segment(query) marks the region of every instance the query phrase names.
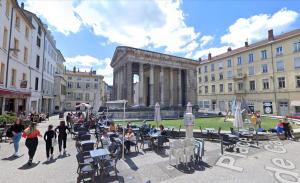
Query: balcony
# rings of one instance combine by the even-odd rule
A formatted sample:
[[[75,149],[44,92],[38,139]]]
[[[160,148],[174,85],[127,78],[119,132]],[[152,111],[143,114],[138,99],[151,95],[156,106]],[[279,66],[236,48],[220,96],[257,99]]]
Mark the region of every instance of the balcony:
[[[234,76],[233,75],[233,79],[234,81],[238,81],[245,80],[247,78],[247,74],[242,74]]]

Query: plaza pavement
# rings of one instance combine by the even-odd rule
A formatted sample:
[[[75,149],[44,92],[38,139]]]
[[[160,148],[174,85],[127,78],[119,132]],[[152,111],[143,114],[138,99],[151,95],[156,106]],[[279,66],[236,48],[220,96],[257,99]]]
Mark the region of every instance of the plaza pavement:
[[[292,141],[281,141],[280,143],[260,142],[259,148],[245,146],[245,155],[241,157],[241,153],[221,156],[219,143],[209,142],[205,142],[205,155],[202,162],[197,165],[192,165],[191,170],[181,165],[177,168],[169,165],[168,160],[167,152],[158,154],[152,151],[140,152],[133,152],[123,160],[118,161],[118,180],[115,179],[113,175],[100,182],[113,182],[144,183],[150,180],[153,183],[159,182],[164,183],[190,183],[207,182],[260,183],[267,183],[280,182],[280,176],[283,180],[296,181],[295,177],[299,177],[300,169],[300,160],[299,156],[300,142]],[[55,146],[55,161],[46,164],[45,145],[44,140],[40,139],[34,162],[40,162],[31,168],[25,165],[28,158],[27,153],[27,149],[24,144],[24,139],[21,140],[20,154],[24,154],[22,157],[15,159],[8,158],[13,154],[13,144],[1,143],[0,156],[0,183],[61,183],[76,182],[76,170],[77,168],[75,142],[69,136],[67,147],[67,156],[58,157],[58,150]],[[57,116],[53,116],[49,121],[39,124],[39,128],[43,134],[49,124],[58,125],[59,121]],[[224,159],[223,163],[220,163],[222,159]],[[275,173],[278,175],[276,179]]]

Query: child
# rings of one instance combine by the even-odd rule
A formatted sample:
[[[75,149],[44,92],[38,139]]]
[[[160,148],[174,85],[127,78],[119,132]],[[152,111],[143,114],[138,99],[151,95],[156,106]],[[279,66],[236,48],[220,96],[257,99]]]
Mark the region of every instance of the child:
[[[51,153],[51,159],[53,159],[53,150],[54,152],[53,145],[54,145],[53,142],[54,141],[56,140],[56,134],[54,130],[53,129],[53,125],[49,125],[47,130],[44,135],[44,139],[46,143],[46,149],[47,161],[50,161],[50,151]]]

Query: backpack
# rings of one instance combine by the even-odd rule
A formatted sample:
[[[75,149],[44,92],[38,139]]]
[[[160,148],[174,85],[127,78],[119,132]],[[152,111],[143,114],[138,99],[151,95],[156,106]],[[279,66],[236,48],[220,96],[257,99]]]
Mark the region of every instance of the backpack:
[[[11,127],[7,129],[6,133],[6,137],[11,138],[14,136],[12,132],[12,127]]]

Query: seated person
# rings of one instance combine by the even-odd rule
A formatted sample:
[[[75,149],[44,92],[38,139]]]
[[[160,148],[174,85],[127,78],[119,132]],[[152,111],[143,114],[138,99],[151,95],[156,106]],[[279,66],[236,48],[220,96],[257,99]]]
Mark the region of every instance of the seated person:
[[[80,124],[84,123],[84,119],[83,115],[80,115],[79,120],[78,118],[78,123],[82,123]]]
[[[283,126],[284,134],[286,139],[293,139],[294,138],[292,134],[292,127],[288,121],[287,118],[284,118],[283,122]]]
[[[135,145],[136,138],[134,133],[133,132],[131,128],[129,128],[127,133],[125,135],[125,140],[124,144],[126,148],[127,152],[130,152],[130,146]]]
[[[107,131],[104,131],[101,137],[101,141],[104,148],[105,147],[109,146],[111,142],[109,137],[107,133]]]
[[[117,132],[117,127],[114,122],[111,122],[109,128],[109,132]]]
[[[150,128],[149,134],[152,134],[157,132],[156,127],[155,129],[155,125],[151,125],[153,126]]]
[[[283,122],[281,119],[280,122],[277,124],[276,129],[277,133],[283,133]]]
[[[164,126],[162,124],[159,126],[160,130],[160,135],[164,135],[163,136],[167,135],[167,133],[164,129]]]

